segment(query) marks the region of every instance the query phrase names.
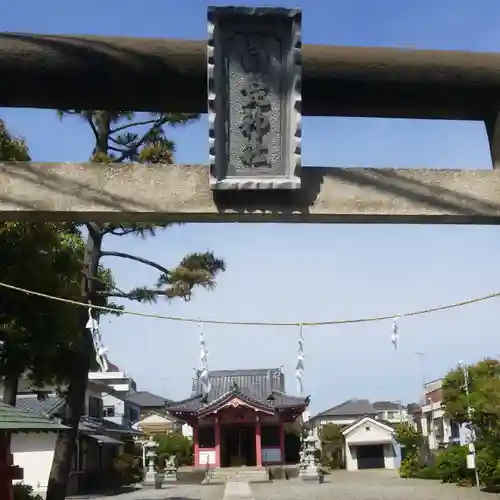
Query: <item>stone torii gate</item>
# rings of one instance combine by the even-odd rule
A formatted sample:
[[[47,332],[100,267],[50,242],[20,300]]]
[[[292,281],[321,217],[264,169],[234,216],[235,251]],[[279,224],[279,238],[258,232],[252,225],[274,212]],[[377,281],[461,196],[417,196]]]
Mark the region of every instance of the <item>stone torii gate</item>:
[[[76,36],[0,33],[0,106],[58,109],[90,109],[210,113],[210,168],[204,165],[120,165],[41,163],[0,163],[0,220],[88,221],[285,222],[497,224],[500,220],[500,147],[499,105],[500,89],[500,54],[399,49],[301,45],[301,14],[298,10],[273,9],[217,8],[208,10],[208,41]],[[494,169],[478,171],[300,167],[301,116],[353,116],[476,120],[485,123]],[[5,481],[0,481],[0,498],[11,498]],[[7,467],[0,466],[0,478],[11,477]]]
[[[494,167],[500,164],[500,137],[497,117],[500,92],[500,54],[359,47],[307,46],[301,49],[300,12],[277,9],[216,8],[209,12],[209,42],[115,37],[66,36],[0,33],[0,106],[64,109],[124,109],[147,111],[217,112],[218,125],[211,126],[212,132],[232,118],[219,102],[233,102],[230,77],[219,68],[238,57],[238,48],[228,51],[232,25],[260,30],[259,38],[250,33],[245,40],[270,47],[268,21],[272,15],[284,48],[277,56],[281,65],[277,72],[289,72],[297,83],[296,106],[292,111],[287,86],[268,95],[280,112],[296,114],[272,136],[295,142],[297,163],[300,167],[300,103],[303,115],[454,119],[483,121],[486,126]],[[124,165],[21,163],[0,165],[0,219],[100,221],[125,220],[173,220],[189,222],[315,222],[496,224],[500,219],[500,173],[497,169],[476,171],[419,169],[298,168],[293,172],[285,150],[282,158],[287,170],[285,177],[295,176],[298,181],[289,189],[278,189],[257,174],[252,185],[220,190],[210,182],[207,165]],[[223,142],[238,142],[236,127],[230,124],[229,136],[212,139],[212,149]],[[221,163],[231,166],[231,153],[224,149],[211,167],[221,170]],[[248,80],[249,70],[244,70],[240,77]],[[218,87],[217,100],[210,94]],[[207,106],[207,74],[210,98]]]

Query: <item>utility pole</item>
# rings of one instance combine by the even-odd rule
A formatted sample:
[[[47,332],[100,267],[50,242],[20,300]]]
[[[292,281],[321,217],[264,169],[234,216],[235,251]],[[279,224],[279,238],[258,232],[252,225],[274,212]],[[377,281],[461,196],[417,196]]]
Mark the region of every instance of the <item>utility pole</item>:
[[[473,410],[470,404],[469,383],[468,368],[463,361],[459,361],[458,365],[462,372],[464,377],[464,388],[467,400],[467,412],[468,418],[469,434],[470,438],[468,443],[469,451],[467,458],[467,467],[470,469],[474,469],[476,483],[476,487],[480,489],[479,478],[477,468],[476,460],[475,437],[475,432],[472,426],[471,419],[472,421],[472,412]]]

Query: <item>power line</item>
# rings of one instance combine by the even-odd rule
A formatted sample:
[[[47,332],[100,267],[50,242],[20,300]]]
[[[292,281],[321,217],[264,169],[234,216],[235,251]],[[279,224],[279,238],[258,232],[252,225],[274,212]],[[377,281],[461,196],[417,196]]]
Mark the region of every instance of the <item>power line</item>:
[[[355,319],[351,319],[324,321],[273,322],[251,321],[236,321],[192,318],[176,316],[168,316],[156,314],[151,314],[102,306],[91,305],[65,298],[53,296],[0,282],[0,287],[17,291],[26,294],[79,306],[107,312],[111,312],[128,315],[158,319],[182,322],[227,325],[254,326],[291,327],[308,326],[321,326],[365,323],[390,320],[396,318],[413,317],[475,304],[481,302],[500,297],[500,292],[496,292],[483,296],[446,305],[408,312],[389,315],[364,317]]]

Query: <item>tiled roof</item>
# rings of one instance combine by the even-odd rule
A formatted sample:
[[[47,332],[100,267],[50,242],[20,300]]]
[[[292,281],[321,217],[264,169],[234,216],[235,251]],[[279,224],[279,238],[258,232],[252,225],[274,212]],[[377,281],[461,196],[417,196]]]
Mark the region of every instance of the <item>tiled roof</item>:
[[[366,399],[350,399],[334,407],[322,412],[318,414],[314,417],[315,419],[319,417],[351,416],[355,416],[376,415],[377,412],[373,405]]]
[[[126,401],[130,402],[140,407],[145,408],[160,408],[170,405],[171,401],[160,396],[153,394],[148,391],[139,391],[137,392],[132,392],[127,396]]]
[[[108,372],[121,372],[120,368],[116,365],[108,360]]]
[[[406,407],[399,403],[388,401],[378,401],[373,403],[372,402],[373,407],[378,411],[389,410],[389,411],[394,410],[404,409]]]
[[[342,432],[344,435],[348,433],[350,429],[354,427],[359,423],[366,419],[368,421],[381,424],[392,429],[395,429],[395,424],[392,423],[385,420],[378,419],[365,415],[353,422],[343,429],[342,428]]]
[[[248,370],[228,370],[210,371],[209,375],[211,386],[211,390],[208,399],[213,400],[218,398],[231,390],[231,387],[235,384],[242,389],[249,389],[257,399],[265,398],[274,390],[285,393],[285,380],[284,375],[280,369],[250,369]],[[197,394],[202,392],[202,386],[198,377],[193,378],[192,393]]]
[[[407,405],[407,410],[409,413],[413,413],[421,411],[421,406],[417,403],[411,403]]]
[[[62,413],[65,403],[65,399],[55,396],[50,396],[40,399],[35,395],[22,395],[17,397],[16,404],[17,409],[28,412],[32,415],[41,418],[48,419]],[[106,432],[135,433],[131,429],[120,425],[103,418],[99,418],[84,416],[81,420],[79,426],[79,430],[85,433]]]
[[[68,427],[52,421],[47,418],[41,417],[36,415],[2,403],[0,403],[0,431],[4,430],[25,432],[34,431],[55,432],[68,429]]]
[[[16,408],[20,409],[20,410],[29,412],[40,417],[50,418],[63,410],[65,403],[64,399],[56,396],[48,396],[43,398],[39,398],[35,395],[18,395],[16,401]]]
[[[191,397],[181,401],[171,403],[168,408],[171,412],[196,412],[202,409],[207,409],[212,405],[231,397],[239,397],[251,403],[256,404],[268,409],[291,407],[309,404],[308,398],[289,396],[284,393],[285,379],[280,369],[256,369],[252,370],[235,370],[209,371],[211,390],[207,396],[203,397],[201,384],[198,377],[194,378],[192,387],[193,393]]]
[[[103,418],[84,416],[81,420],[79,426],[79,430],[84,433],[115,433],[122,434],[139,435],[140,433],[136,431],[129,427],[126,427]]]

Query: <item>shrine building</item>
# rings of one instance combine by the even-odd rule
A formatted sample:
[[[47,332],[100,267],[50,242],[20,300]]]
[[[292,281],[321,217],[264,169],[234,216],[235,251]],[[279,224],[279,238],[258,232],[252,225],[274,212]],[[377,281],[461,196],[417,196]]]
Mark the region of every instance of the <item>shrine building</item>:
[[[203,393],[200,378],[193,379],[193,392],[190,398],[169,404],[167,410],[173,415],[183,420],[193,427],[194,467],[213,467],[260,466],[285,463],[285,424],[297,421],[309,405],[309,397],[296,397],[285,394],[285,378],[280,368],[255,370],[226,370],[209,372],[210,389],[207,395]]]

